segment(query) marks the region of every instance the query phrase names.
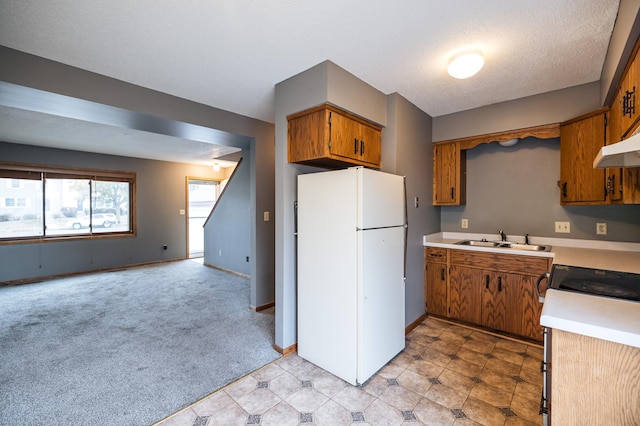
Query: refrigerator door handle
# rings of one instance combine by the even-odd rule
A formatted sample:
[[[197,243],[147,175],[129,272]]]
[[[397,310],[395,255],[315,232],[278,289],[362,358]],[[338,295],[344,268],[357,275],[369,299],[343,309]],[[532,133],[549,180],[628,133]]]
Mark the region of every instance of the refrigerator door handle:
[[[405,230],[404,241],[404,255],[403,266],[404,264],[403,278],[406,284],[407,270],[407,265],[408,235],[408,218],[407,197],[407,193],[406,176],[403,176],[404,201],[404,220],[405,218],[404,225]]]

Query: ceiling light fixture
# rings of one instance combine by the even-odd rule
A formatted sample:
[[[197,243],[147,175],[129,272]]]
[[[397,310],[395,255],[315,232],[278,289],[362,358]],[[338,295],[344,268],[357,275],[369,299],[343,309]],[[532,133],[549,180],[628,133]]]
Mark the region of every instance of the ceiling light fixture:
[[[519,142],[519,138],[515,138],[505,141],[500,141],[499,144],[500,145],[504,147],[509,147],[513,146]]]
[[[213,167],[213,171],[217,172],[220,171],[220,164],[218,162],[214,162]]]
[[[449,74],[453,77],[459,79],[465,79],[477,74],[483,66],[485,61],[481,53],[477,52],[468,52],[454,56],[451,60],[447,69]]]

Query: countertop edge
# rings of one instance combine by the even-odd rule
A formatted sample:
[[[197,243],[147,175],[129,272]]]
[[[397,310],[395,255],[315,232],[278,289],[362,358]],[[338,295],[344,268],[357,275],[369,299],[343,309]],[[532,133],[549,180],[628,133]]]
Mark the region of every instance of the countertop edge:
[[[624,301],[596,296],[573,293],[549,289],[546,294],[540,321],[542,326],[548,327],[586,336],[640,348],[640,303],[629,301]],[[617,318],[625,318],[625,324],[621,325]]]

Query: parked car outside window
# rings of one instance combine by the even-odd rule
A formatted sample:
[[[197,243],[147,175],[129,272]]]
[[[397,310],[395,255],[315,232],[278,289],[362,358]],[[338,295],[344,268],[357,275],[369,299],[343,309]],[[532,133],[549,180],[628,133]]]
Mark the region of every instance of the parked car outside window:
[[[111,213],[101,213],[92,215],[92,219],[90,224],[89,216],[74,219],[66,223],[68,227],[75,229],[88,228],[92,222],[93,227],[103,227],[107,228],[118,222],[118,221],[115,215]]]

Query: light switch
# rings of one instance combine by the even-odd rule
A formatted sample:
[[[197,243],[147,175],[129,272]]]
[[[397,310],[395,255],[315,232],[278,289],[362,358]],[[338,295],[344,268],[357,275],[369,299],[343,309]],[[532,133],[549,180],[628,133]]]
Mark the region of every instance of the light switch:
[[[264,213],[263,211],[263,220],[266,222],[270,220],[270,215],[269,211],[265,211]]]
[[[185,214],[185,209],[180,209],[179,211],[179,215],[184,216]]]

